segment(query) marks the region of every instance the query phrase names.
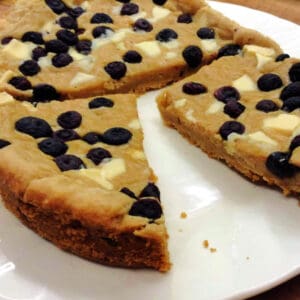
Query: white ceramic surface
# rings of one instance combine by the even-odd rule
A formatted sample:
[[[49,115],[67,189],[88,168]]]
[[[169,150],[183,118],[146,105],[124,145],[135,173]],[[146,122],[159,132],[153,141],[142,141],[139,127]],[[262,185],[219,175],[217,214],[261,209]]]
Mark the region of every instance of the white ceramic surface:
[[[170,237],[170,249],[173,268],[167,275],[152,271],[136,271],[110,268],[89,262],[61,251],[23,226],[1,205],[0,210],[0,299],[15,300],[58,300],[62,299],[79,300],[87,299],[120,300],[152,300],[156,299],[173,300],[203,300],[243,298],[258,293],[300,273],[300,208],[296,199],[283,197],[278,191],[252,184],[219,162],[210,159],[198,149],[190,145],[176,132],[163,126],[154,102],[155,93],[149,93],[139,103],[139,110],[145,132],[145,146],[150,162],[160,179],[159,183],[161,190]],[[257,29],[271,36],[281,44],[284,50],[291,54],[300,56],[300,27],[267,14],[237,6],[211,2],[212,6],[243,25]],[[207,239],[218,252],[212,253],[203,247],[202,242]],[[183,210],[188,214],[187,219],[181,219],[180,214]]]

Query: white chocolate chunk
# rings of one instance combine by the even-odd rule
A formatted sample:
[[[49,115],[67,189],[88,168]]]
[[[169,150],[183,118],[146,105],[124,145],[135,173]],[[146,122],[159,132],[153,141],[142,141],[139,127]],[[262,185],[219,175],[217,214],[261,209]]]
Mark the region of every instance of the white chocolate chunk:
[[[206,114],[214,114],[223,110],[224,106],[224,104],[223,103],[219,101],[216,101],[210,105],[206,112]]]
[[[208,52],[211,52],[216,50],[217,48],[218,50],[218,45],[216,39],[203,39],[202,41],[201,39],[201,44],[202,48]]]
[[[116,15],[120,15],[120,14],[122,7],[123,6],[119,5],[112,8],[112,13]]]
[[[294,149],[292,155],[290,159],[290,163],[298,167],[300,167],[300,147],[298,147]]]
[[[144,53],[150,57],[155,57],[160,55],[161,51],[160,46],[159,48],[159,43],[156,41],[147,41],[143,42],[136,44],[136,47],[143,51]]]
[[[6,71],[0,78],[0,83],[3,84],[7,83],[11,78],[12,80],[12,76],[13,78],[15,74],[10,70]]]
[[[85,58],[86,56],[86,55],[81,54],[73,48],[70,48],[69,50],[69,54],[73,59],[75,61],[81,60]]]
[[[172,41],[166,42],[161,43],[161,45],[168,49],[175,49],[179,47],[179,43],[178,40],[174,39]]]
[[[10,103],[15,102],[15,100],[12,96],[5,92],[1,92],[0,95],[0,105],[4,105]]]
[[[193,115],[194,111],[193,109],[189,109],[186,113],[185,116],[188,120],[194,123],[198,122],[197,121],[197,120]]]
[[[265,129],[272,129],[280,132],[284,134],[291,134],[300,124],[300,118],[294,115],[286,114],[281,114],[275,117],[271,117],[264,120],[263,127]]]
[[[111,180],[120,175],[126,172],[126,165],[124,159],[120,158],[113,158],[115,159],[111,159],[108,163],[105,163],[101,169],[101,176],[106,179],[109,180]]]
[[[95,60],[93,56],[89,55],[90,56],[84,56],[86,57],[81,60],[77,61],[77,65],[83,70],[87,72],[90,72],[93,67],[94,61]]]
[[[101,176],[101,172],[100,169],[95,168],[92,168],[88,169],[80,169],[79,172],[82,176],[85,176],[92,180],[93,180],[99,184],[104,188],[108,190],[112,190],[114,188],[112,183],[107,180]]]
[[[88,1],[84,1],[81,5],[81,7],[85,10],[86,10],[90,9],[90,3]]]
[[[55,20],[51,20],[53,21],[50,21],[44,24],[44,26],[43,26],[41,31],[43,32],[41,33],[48,34],[51,32],[52,32],[53,28],[55,24]]]
[[[173,59],[177,57],[177,54],[174,52],[167,52],[165,56],[167,60],[168,59],[169,61],[169,59]]]
[[[39,64],[41,68],[46,68],[52,66],[52,62],[50,57],[46,56],[47,57],[41,57],[39,60]]]
[[[125,46],[125,43],[123,42],[118,42],[120,43],[116,44],[117,49],[121,50],[122,51],[126,51],[127,50]]]
[[[175,108],[179,108],[185,106],[185,105],[187,101],[188,100],[184,98],[182,99],[181,99],[174,101],[174,106]]]
[[[260,144],[261,143],[268,144],[274,146],[276,146],[278,144],[275,140],[271,139],[271,138],[261,131],[257,131],[257,132],[252,133],[248,135],[248,138],[252,141]]]
[[[132,152],[131,156],[135,159],[141,160],[145,160],[146,158],[145,154],[141,151],[136,150]]]
[[[257,86],[255,82],[247,75],[246,74],[236,80],[232,82],[233,87],[234,87],[241,92],[253,91],[257,90]]]
[[[273,58],[269,56],[265,56],[258,53],[256,53],[257,63],[257,69],[259,69],[263,67],[266,63],[273,61]]]
[[[276,54],[275,50],[272,48],[263,47],[255,45],[245,45],[243,49],[243,50],[247,52],[257,53],[264,56],[274,57]]]
[[[146,18],[147,14],[146,12],[140,12],[138,13],[137,13],[133,15],[130,16],[130,17],[134,22],[139,19],[144,18]]]
[[[128,125],[129,128],[137,130],[141,128],[141,125],[138,119],[134,119],[136,120],[131,121]]]
[[[91,81],[95,79],[96,77],[93,75],[88,74],[80,72],[78,72],[72,80],[71,79],[70,85],[74,87],[78,86],[89,81]]]
[[[121,29],[117,31],[110,37],[111,41],[116,42],[114,43],[118,43],[125,39],[125,38],[127,34],[132,32],[132,30],[125,28],[123,29]]]
[[[150,23],[154,23],[166,17],[170,14],[170,10],[168,10],[168,9],[157,6],[155,6],[152,11],[152,13],[153,17],[149,19]]]
[[[7,54],[16,59],[25,60],[30,59],[31,57],[31,53],[35,46],[33,44],[29,43],[24,43],[19,41],[15,39],[12,39],[10,43],[3,48],[2,52]]]

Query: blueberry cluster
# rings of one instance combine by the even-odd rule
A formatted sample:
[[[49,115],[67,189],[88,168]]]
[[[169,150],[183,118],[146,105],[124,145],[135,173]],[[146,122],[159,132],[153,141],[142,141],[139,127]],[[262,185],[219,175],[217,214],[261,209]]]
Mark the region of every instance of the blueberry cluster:
[[[60,114],[57,118],[57,123],[62,129],[58,130],[54,132],[49,123],[45,120],[37,117],[29,116],[24,117],[16,121],[15,125],[15,129],[20,132],[31,136],[36,139],[45,138],[38,142],[38,148],[45,154],[53,157],[58,166],[61,171],[65,171],[69,170],[78,169],[85,167],[81,159],[73,155],[66,154],[68,150],[67,142],[81,139],[90,144],[96,144],[97,142],[101,142],[110,145],[118,146],[126,144],[131,140],[132,136],[131,132],[125,128],[117,127],[109,128],[103,133],[89,133],[82,137],[74,130],[79,128],[82,122],[82,115],[76,111],[68,111]],[[86,157],[96,165],[100,164],[105,158],[112,158],[111,154],[105,149],[99,147],[91,149],[87,154]],[[93,99],[89,102],[88,107],[93,110],[105,107],[110,108],[114,106],[113,100],[101,97]],[[3,147],[10,144],[3,141],[0,144]]]
[[[157,186],[153,183],[148,183],[148,185],[142,190],[137,197],[134,192],[125,187],[119,191],[123,193],[132,198],[136,200],[132,205],[129,211],[129,215],[135,216],[139,216],[154,220],[160,218],[162,214],[162,209],[160,203],[160,192]]]

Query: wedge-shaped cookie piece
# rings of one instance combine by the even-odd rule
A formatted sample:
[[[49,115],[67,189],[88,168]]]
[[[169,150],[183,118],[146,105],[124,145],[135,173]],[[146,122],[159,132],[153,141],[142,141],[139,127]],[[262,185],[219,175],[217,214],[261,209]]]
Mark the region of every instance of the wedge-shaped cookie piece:
[[[281,52],[279,48],[274,42],[258,33],[244,28],[208,7],[204,1],[187,1],[183,0],[153,1],[137,0],[133,1],[99,0],[85,1],[34,1],[17,0],[10,8],[6,6],[0,25],[0,88],[20,98],[30,98],[44,100],[85,97],[111,92],[126,92],[130,91],[141,92],[151,89],[162,87],[207,64],[217,57],[238,54],[244,44],[254,44],[272,48],[275,53]]]
[[[91,260],[113,266],[134,267],[151,267],[166,272],[169,268],[167,245],[167,235],[160,200],[160,192],[155,183],[156,178],[148,164],[143,149],[143,136],[136,110],[136,99],[134,95],[118,95],[63,102],[40,103],[35,107],[31,103],[16,101],[6,93],[1,93],[0,98],[0,119],[2,123],[0,141],[0,172],[1,176],[0,189],[6,206],[26,225],[61,248]]]
[[[299,59],[284,59],[287,55],[282,55],[274,61],[261,64],[269,60],[265,54],[269,50],[255,47],[250,47],[244,56],[225,57],[203,68],[196,74],[180,82],[163,92],[158,99],[159,108],[166,124],[176,129],[192,143],[198,146],[211,157],[225,161],[229,165],[254,181],[265,181],[271,184],[279,186],[285,194],[300,192],[300,175],[299,171],[300,161],[300,67]],[[263,61],[262,56],[266,56]]]

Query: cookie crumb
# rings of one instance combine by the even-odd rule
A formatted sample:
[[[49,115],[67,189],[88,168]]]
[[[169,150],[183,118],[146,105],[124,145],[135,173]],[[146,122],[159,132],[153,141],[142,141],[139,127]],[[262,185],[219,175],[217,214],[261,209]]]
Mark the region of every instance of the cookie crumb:
[[[247,256],[246,259],[249,260],[251,258]]]
[[[217,252],[217,249],[215,248],[210,248],[210,252],[213,253]]]
[[[202,243],[204,248],[208,248],[209,247],[209,243],[208,240],[204,240],[203,243]]]
[[[187,218],[187,213],[185,212],[181,212],[180,217],[183,219]]]

